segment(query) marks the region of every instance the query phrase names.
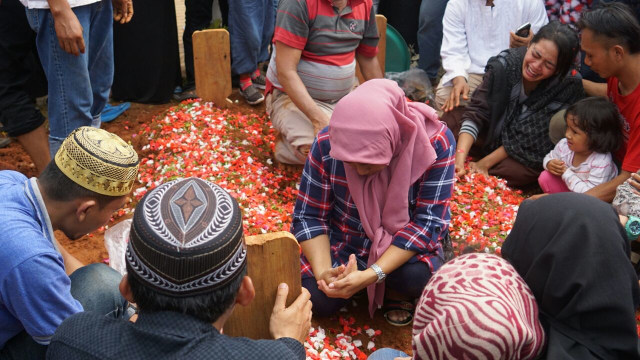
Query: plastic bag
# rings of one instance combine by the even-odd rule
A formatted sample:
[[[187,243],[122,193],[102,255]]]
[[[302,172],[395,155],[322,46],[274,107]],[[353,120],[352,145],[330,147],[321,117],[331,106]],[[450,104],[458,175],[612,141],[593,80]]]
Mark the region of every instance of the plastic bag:
[[[109,266],[116,270],[122,275],[126,275],[126,268],[125,255],[128,242],[132,219],[127,219],[109,228],[105,233],[104,238],[105,246],[109,254]]]
[[[417,68],[413,68],[403,72],[389,72],[385,74],[385,78],[396,81],[403,90],[406,96],[413,101],[419,102],[423,102],[431,106],[437,110],[435,100],[435,94],[428,76],[424,70]]]

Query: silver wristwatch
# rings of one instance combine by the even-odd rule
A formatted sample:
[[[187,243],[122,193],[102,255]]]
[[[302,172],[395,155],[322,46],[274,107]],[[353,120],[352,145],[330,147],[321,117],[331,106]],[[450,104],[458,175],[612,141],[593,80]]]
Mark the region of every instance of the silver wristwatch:
[[[377,279],[376,283],[377,283],[383,282],[387,275],[384,272],[380,267],[380,266],[374,263],[370,267],[375,273],[376,274],[378,279]]]

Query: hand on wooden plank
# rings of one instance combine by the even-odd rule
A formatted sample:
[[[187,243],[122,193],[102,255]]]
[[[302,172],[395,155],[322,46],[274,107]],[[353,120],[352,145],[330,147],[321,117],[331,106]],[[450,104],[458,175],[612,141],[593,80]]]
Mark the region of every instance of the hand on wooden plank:
[[[282,283],[278,286],[276,298],[272,314],[270,319],[269,330],[274,339],[285,337],[289,337],[297,340],[303,343],[308,335],[311,326],[312,310],[311,312],[312,304],[310,300],[310,294],[306,288],[302,288],[301,293],[295,301],[288,307],[286,307],[286,300],[289,289],[287,283]]]

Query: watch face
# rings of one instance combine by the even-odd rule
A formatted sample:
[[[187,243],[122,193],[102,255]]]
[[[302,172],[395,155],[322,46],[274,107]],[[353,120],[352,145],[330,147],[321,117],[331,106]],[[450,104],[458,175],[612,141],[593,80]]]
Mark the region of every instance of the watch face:
[[[629,229],[631,232],[633,234],[637,236],[640,235],[640,221],[636,220],[633,220],[629,225]]]

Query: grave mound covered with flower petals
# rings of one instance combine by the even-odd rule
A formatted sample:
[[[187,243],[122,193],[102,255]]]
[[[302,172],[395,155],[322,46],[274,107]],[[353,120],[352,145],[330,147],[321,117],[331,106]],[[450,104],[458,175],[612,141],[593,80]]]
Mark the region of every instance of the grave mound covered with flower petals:
[[[194,176],[217,183],[231,193],[238,201],[243,211],[245,234],[257,234],[284,230],[289,231],[301,170],[279,167],[273,162],[272,155],[276,136],[266,115],[235,113],[231,111],[217,108],[211,103],[188,101],[170,109],[145,126],[136,136],[143,139],[139,177],[139,188],[134,191],[135,200],[139,200],[146,192],[162,183],[173,179]],[[519,205],[523,198],[521,194],[507,187],[505,182],[494,177],[472,174],[457,182],[452,199],[451,236],[456,254],[471,246],[475,251],[500,252],[501,243],[511,229]],[[353,319],[342,313],[336,326],[342,331],[326,331],[320,327],[313,328],[305,345],[309,359],[324,358],[335,359],[366,358],[366,354],[375,348],[374,337],[381,335],[367,325],[352,330]],[[368,335],[366,343],[355,335]]]

